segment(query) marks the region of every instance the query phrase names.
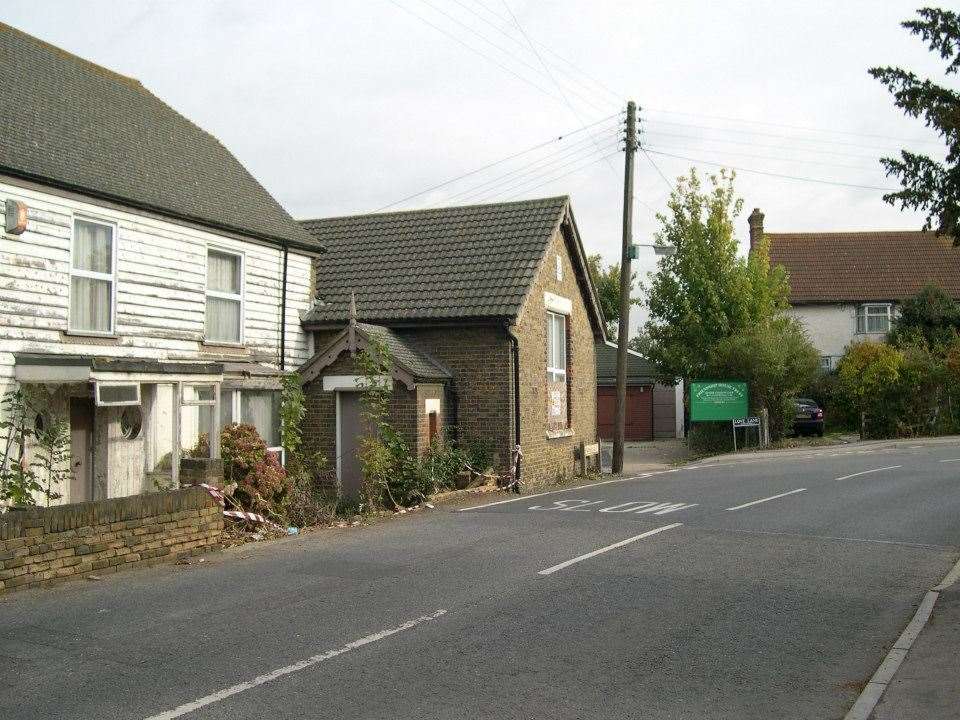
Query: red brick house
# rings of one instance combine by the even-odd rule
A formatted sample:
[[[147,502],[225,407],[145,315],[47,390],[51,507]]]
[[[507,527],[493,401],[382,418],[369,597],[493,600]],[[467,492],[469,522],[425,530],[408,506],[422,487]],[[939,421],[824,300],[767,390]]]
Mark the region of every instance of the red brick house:
[[[586,257],[567,196],[527,201],[303,221],[303,225],[328,251],[315,266],[316,302],[303,319],[317,352],[302,368],[307,398],[304,443],[336,460],[338,475],[346,491],[356,484],[358,469],[353,456],[360,427],[355,353],[374,339],[387,345],[393,359],[391,416],[395,426],[418,454],[426,450],[432,436],[441,434],[461,443],[483,442],[492,449],[496,469],[508,471],[516,445],[522,447],[522,472],[525,482],[538,482],[574,473],[579,443],[597,441],[595,343],[604,339],[603,321],[586,266]],[[351,296],[355,294],[357,323],[351,324]]]

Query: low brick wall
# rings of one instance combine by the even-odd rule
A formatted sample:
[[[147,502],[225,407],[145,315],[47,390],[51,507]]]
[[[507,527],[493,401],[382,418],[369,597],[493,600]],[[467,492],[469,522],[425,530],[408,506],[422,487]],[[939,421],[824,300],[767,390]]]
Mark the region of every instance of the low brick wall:
[[[223,526],[222,508],[200,487],[47,508],[15,509],[0,516],[0,593],[13,589],[45,585],[76,575],[94,572],[101,574],[195,554],[218,547]]]

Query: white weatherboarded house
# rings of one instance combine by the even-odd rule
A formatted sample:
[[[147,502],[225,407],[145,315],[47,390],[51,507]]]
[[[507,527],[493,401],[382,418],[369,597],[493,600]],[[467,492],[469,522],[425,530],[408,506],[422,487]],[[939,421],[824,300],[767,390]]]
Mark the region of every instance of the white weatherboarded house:
[[[32,422],[42,426],[59,418],[70,423],[72,478],[60,502],[75,502],[140,493],[179,479],[182,448],[193,446],[202,430],[215,438],[223,424],[240,421],[254,423],[269,445],[278,445],[279,379],[282,370],[299,366],[312,355],[299,316],[310,304],[312,258],[322,251],[317,242],[300,227],[219,142],[151,94],[140,84],[0,23],[0,209],[5,221],[0,241],[0,394],[25,384],[49,398]]]

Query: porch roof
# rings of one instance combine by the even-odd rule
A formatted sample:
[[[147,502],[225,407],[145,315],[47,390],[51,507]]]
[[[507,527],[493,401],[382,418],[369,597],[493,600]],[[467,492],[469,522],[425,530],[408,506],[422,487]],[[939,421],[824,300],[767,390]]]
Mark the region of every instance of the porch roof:
[[[143,381],[156,380],[187,380],[196,379],[208,381],[221,381],[225,367],[220,363],[175,362],[155,360],[72,355],[52,353],[14,353],[16,379],[21,382],[48,383],[85,382],[92,380],[122,379]]]

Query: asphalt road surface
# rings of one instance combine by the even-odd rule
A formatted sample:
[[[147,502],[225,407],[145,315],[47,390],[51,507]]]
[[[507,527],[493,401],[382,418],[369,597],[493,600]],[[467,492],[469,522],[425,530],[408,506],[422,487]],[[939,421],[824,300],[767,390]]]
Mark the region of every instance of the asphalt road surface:
[[[262,718],[842,718],[912,615],[925,592],[940,581],[957,559],[960,546],[960,444],[927,444],[886,450],[852,448],[731,464],[692,465],[674,471],[514,499],[495,496],[472,508],[443,507],[370,527],[329,531],[227,551],[200,564],[136,571],[0,598],[0,718],[252,720]]]

